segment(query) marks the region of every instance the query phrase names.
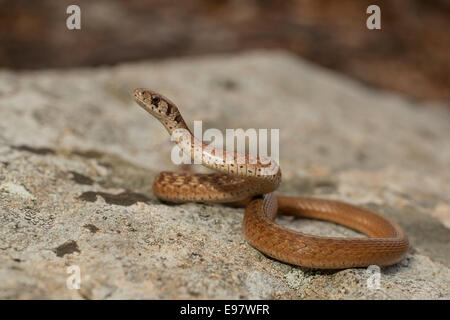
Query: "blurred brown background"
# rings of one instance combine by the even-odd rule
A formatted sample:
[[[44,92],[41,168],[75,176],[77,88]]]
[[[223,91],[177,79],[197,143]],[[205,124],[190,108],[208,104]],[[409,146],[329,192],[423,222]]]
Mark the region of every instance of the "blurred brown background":
[[[37,1],[15,0],[0,0],[0,68],[31,69],[95,66],[149,58],[160,59],[180,56],[239,51],[254,48],[287,49],[310,61],[348,75],[371,86],[396,91],[416,99],[450,102],[450,36],[450,2],[445,0],[396,0],[392,1],[336,0],[157,0],[150,1],[138,0],[43,0]],[[367,30],[366,25],[366,7],[375,3],[381,7],[382,30]],[[66,7],[74,3],[81,7],[81,30],[69,31],[66,27]]]

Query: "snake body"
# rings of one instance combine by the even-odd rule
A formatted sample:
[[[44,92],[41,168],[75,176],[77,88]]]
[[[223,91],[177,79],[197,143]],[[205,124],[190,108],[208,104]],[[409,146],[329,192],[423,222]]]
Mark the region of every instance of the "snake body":
[[[190,131],[176,105],[160,94],[146,89],[136,89],[133,94],[136,101],[141,107],[161,122],[183,152],[206,167],[218,172],[214,174],[199,174],[164,172],[159,173],[153,184],[153,192],[161,200],[178,203],[185,202],[241,203],[246,205],[243,223],[243,233],[247,241],[254,247],[268,256],[289,264],[318,269],[339,269],[372,265],[385,266],[399,262],[406,254],[409,244],[407,236],[395,222],[375,212],[338,201],[275,195],[275,191],[281,182],[281,170],[276,162],[247,154],[231,153],[213,148],[197,140]],[[366,234],[368,238],[325,237],[305,234],[280,226],[274,221],[278,212],[288,215],[331,221],[351,228]]]

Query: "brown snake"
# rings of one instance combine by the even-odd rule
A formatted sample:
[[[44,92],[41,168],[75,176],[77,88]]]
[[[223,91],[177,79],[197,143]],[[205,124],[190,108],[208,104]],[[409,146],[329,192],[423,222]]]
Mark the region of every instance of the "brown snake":
[[[220,173],[214,174],[197,174],[160,172],[153,183],[153,192],[161,200],[172,202],[201,202],[246,203],[243,225],[244,236],[251,245],[270,257],[290,264],[319,269],[340,269],[354,267],[363,267],[371,265],[386,266],[399,262],[406,254],[409,244],[407,236],[397,224],[389,219],[372,211],[336,201],[275,195],[273,191],[278,187],[281,181],[281,170],[274,160],[267,164],[258,157],[254,158],[250,155],[235,153],[231,154],[232,161],[225,161],[230,154],[225,151],[215,149],[199,141],[192,135],[175,104],[160,94],[144,89],[136,89],[133,94],[135,99],[140,106],[161,122],[171,135],[180,131],[185,132],[175,140],[181,150],[195,160],[201,161],[202,165]],[[303,234],[278,225],[274,221],[278,211],[287,215],[331,221],[351,228],[366,234],[368,238],[325,237]],[[245,164],[237,161],[239,156],[244,156]]]

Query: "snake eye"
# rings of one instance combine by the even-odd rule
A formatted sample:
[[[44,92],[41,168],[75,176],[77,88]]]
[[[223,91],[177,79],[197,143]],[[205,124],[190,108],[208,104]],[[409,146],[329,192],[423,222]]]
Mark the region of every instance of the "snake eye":
[[[153,97],[152,100],[153,105],[154,104],[158,104],[160,102],[160,98],[158,97]]]

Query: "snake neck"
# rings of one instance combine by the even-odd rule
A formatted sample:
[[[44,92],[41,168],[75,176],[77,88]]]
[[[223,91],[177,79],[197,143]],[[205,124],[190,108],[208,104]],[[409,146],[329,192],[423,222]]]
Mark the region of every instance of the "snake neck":
[[[179,111],[170,117],[171,118],[167,117],[160,119],[158,119],[162,124],[171,136],[175,133],[180,130],[183,130],[187,132],[192,135],[192,134],[190,130],[184,120]]]
[[[241,178],[248,181],[248,196],[260,195],[272,192],[277,189],[281,181],[281,171],[277,163],[272,160],[268,164],[262,163],[259,157],[253,157],[246,154],[240,154],[236,152],[229,152],[209,146],[203,142],[194,137],[187,127],[184,127],[173,135],[175,141],[184,154],[188,155],[195,164],[200,164],[215,171]]]

